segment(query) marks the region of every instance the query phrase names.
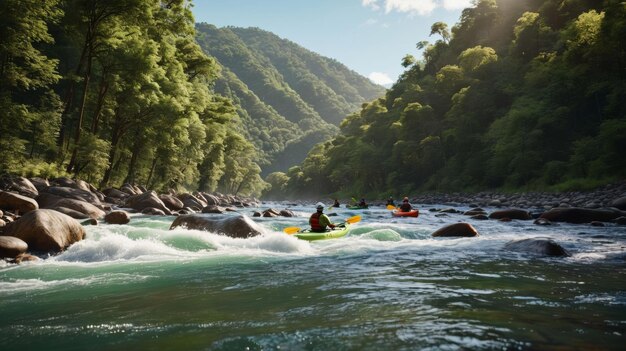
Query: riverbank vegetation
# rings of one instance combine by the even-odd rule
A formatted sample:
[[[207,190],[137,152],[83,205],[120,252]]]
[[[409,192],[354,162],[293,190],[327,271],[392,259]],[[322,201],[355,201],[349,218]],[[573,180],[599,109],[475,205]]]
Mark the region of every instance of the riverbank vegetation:
[[[270,194],[312,194],[321,191],[347,196],[359,194],[375,197],[425,190],[448,191],[490,189],[556,189],[583,188],[621,179],[626,176],[626,106],[626,6],[623,1],[561,0],[478,0],[475,7],[464,10],[459,22],[451,28],[441,21],[433,24],[431,34],[435,42],[417,42],[417,49],[424,49],[421,61],[409,54],[400,60],[406,70],[385,96],[366,104],[360,112],[349,115],[341,124],[341,134],[332,140],[315,146],[303,163],[284,173],[273,173],[266,179],[273,185]]]
[[[69,175],[105,186],[127,182],[144,184],[150,188],[186,187],[209,191],[250,194],[258,193],[266,185],[261,178],[256,149],[235,127],[240,123],[234,102],[213,92],[211,86],[220,71],[216,61],[204,53],[196,42],[193,16],[187,1],[114,0],[110,1],[71,0],[38,2],[7,0],[0,4],[2,16],[0,55],[0,110],[3,116],[0,125],[0,169],[24,175],[50,177]]]

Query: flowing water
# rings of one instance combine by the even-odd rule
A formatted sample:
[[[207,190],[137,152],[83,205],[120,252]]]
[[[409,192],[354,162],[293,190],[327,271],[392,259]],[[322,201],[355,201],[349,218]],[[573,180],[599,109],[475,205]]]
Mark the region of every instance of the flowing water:
[[[481,235],[475,238],[431,238],[430,233],[444,225],[468,219],[460,214],[441,218],[428,211],[429,206],[421,206],[420,218],[393,218],[384,208],[360,211],[338,210],[335,222],[360,213],[364,217],[345,238],[308,243],[282,233],[281,228],[306,225],[311,207],[294,207],[297,218],[255,218],[267,231],[263,236],[247,239],[235,239],[200,231],[182,229],[168,230],[174,217],[135,216],[129,225],[101,225],[87,228],[87,239],[75,244],[62,254],[34,263],[0,265],[0,350],[112,350],[147,349],[170,350],[380,350],[537,349],[552,350],[623,349],[626,344],[626,229],[617,226],[597,227],[563,224],[548,227],[532,225],[532,221],[472,221]],[[572,253],[570,258],[552,258],[504,250],[504,245],[513,239],[550,237]]]

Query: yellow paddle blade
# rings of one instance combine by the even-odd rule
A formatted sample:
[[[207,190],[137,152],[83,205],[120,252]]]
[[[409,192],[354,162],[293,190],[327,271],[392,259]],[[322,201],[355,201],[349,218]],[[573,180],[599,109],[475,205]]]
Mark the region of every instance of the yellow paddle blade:
[[[395,210],[396,208],[396,207],[392,205],[388,205],[386,206],[387,210]]]
[[[288,228],[284,228],[283,231],[284,232],[287,234],[291,235],[296,233],[300,231],[302,229],[298,227],[286,227]]]
[[[356,223],[360,221],[361,221],[361,215],[358,215],[351,217],[345,220],[347,221],[344,222],[351,224]]]

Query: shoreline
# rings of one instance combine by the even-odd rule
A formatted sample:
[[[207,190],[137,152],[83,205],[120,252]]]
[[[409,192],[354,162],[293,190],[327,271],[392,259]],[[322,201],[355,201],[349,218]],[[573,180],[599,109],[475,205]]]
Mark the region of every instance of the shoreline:
[[[601,208],[616,207],[616,202],[626,197],[626,179],[625,181],[608,184],[588,191],[546,192],[513,192],[509,193],[496,191],[482,191],[474,193],[460,192],[431,192],[408,195],[411,204],[459,206],[478,207],[493,207],[504,208],[509,207],[539,210],[543,211],[559,207],[563,208],[572,207],[595,209]],[[322,200],[308,197],[297,200],[259,199],[263,202],[275,202],[283,204],[327,202],[331,203],[332,196],[324,196]],[[385,206],[387,199],[375,199],[371,200],[365,199],[370,206]],[[350,199],[339,199],[342,208],[351,203]],[[393,197],[395,204],[399,204],[404,196]]]

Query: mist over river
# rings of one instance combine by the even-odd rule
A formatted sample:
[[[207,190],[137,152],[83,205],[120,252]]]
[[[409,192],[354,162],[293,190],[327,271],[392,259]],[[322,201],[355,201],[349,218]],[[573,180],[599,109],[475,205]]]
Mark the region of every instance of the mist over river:
[[[352,226],[345,238],[307,243],[281,232],[288,226],[306,227],[312,207],[289,207],[299,216],[295,218],[253,218],[267,230],[263,235],[248,239],[235,239],[206,232],[183,229],[168,230],[175,217],[133,215],[130,225],[86,226],[87,237],[59,255],[41,261],[17,265],[5,263],[0,264],[0,345],[2,350],[120,350],[150,349],[167,350],[442,350],[472,349],[613,350],[624,349],[626,326],[626,229],[608,223],[606,227],[565,224],[538,226],[529,221],[473,221],[459,214],[437,217],[427,209],[442,206],[424,205],[418,218],[395,218],[383,207],[357,211],[337,208],[335,222],[361,213],[362,221]],[[504,245],[514,239],[551,238],[570,252],[572,256],[555,258],[504,250]],[[481,235],[474,238],[433,238],[430,234],[444,225],[467,220]],[[285,206],[266,202],[261,208],[240,209],[241,213]],[[209,215],[217,217],[237,214]]]

